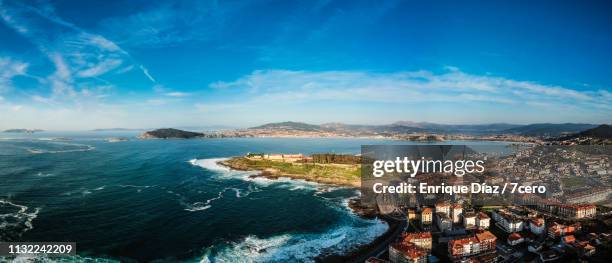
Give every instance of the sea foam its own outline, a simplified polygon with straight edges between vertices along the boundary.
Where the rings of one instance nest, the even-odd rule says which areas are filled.
[[[286,234],[263,238],[252,235],[248,236],[243,239],[236,242],[225,243],[221,243],[205,249],[199,262],[314,262],[316,257],[323,253],[331,254],[334,253],[345,253],[360,245],[370,242],[382,234],[388,229],[388,225],[379,220],[370,220],[360,219],[359,226],[351,224],[340,226],[323,233],[311,234]]]
[[[13,203],[7,200],[0,199],[0,240],[6,240],[12,238],[19,237],[27,231],[33,229],[32,221],[37,217],[40,210],[40,208],[31,209],[27,206]]]
[[[228,159],[226,158],[211,158],[209,159],[193,159],[188,162],[192,164],[192,165],[199,166],[205,169],[215,171],[229,172],[231,170],[230,169],[224,166],[218,164],[218,162],[223,161]]]

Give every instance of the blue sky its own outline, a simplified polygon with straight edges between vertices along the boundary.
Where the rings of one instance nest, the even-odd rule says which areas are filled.
[[[612,118],[612,33],[611,4],[606,1],[340,1],[108,1],[0,1],[0,128],[39,128],[61,130],[76,130],[117,127],[140,128],[179,126],[224,126],[242,127],[287,120],[315,123],[336,122],[378,124],[405,120],[444,123],[507,123],[566,122],[611,123]]]

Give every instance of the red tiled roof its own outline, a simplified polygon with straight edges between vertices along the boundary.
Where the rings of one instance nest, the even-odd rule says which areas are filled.
[[[567,236],[563,237],[563,241],[566,243],[572,243],[576,241],[575,237],[572,235]]]
[[[511,233],[513,234],[509,235],[508,240],[513,241],[515,241],[523,238],[522,237],[519,233]]]
[[[484,241],[494,241],[498,238],[489,231],[482,231],[484,232],[477,233],[476,236],[481,242]]]
[[[427,255],[428,253],[422,249],[421,249],[417,247],[413,244],[412,243],[406,244],[400,243],[396,243],[391,245],[397,250],[401,252],[406,257],[413,259],[419,258]]]
[[[432,237],[432,236],[431,232],[420,232],[418,233],[404,233],[403,236],[403,242],[411,242],[412,240],[419,239],[431,239]]]
[[[479,212],[478,214],[478,218],[483,219],[489,218],[489,217],[486,213],[482,212]]]

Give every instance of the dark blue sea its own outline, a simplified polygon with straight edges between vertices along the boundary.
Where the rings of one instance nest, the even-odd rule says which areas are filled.
[[[322,254],[343,254],[357,246],[371,241],[386,231],[387,226],[383,221],[364,219],[352,214],[347,205],[349,199],[360,194],[353,189],[285,179],[274,180],[249,178],[250,172],[231,171],[216,164],[218,160],[251,152],[311,154],[320,152],[359,153],[361,144],[407,144],[406,142],[362,139],[296,139],[262,138],[172,140],[136,140],[136,133],[76,132],[57,133],[43,132],[34,135],[0,133],[0,241],[68,241],[77,243],[78,256],[47,258],[5,258],[0,261],[38,262],[86,262],[125,261],[146,262],[308,262]],[[129,136],[129,142],[107,142],[106,137]],[[463,142],[444,142],[456,145]]]

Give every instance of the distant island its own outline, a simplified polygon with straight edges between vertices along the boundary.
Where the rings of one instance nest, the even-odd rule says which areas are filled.
[[[422,122],[412,122],[404,121],[383,125],[366,125],[335,123],[315,124],[288,121],[286,122],[270,123],[249,128],[204,132],[187,131],[173,128],[167,128],[148,131],[140,135],[140,139],[176,139],[209,138],[275,137],[288,138],[363,138],[434,142],[450,140],[474,140],[507,141],[526,143],[540,143],[576,135],[599,126],[591,124],[569,123],[556,124],[546,123],[522,125],[506,124],[505,123],[464,125],[438,124]]]
[[[44,130],[38,129],[8,129],[3,131],[3,132],[8,133],[32,133],[41,132]]]
[[[188,139],[202,137],[205,135],[203,133],[193,132],[176,129],[170,128],[161,128],[163,129],[158,129],[151,131],[147,131],[137,137],[143,139]]]

